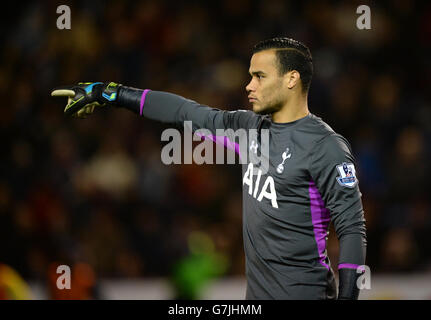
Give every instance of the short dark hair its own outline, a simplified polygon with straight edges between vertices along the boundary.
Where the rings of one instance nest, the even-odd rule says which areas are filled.
[[[289,71],[295,70],[299,72],[302,84],[303,92],[307,92],[310,86],[313,72],[312,56],[309,49],[305,44],[293,39],[285,37],[277,37],[270,39],[264,40],[260,42],[253,47],[253,54],[262,51],[270,49],[276,49],[276,55],[279,67],[279,74],[282,75]]]

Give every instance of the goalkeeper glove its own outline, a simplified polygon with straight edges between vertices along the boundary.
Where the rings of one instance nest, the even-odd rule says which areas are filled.
[[[68,102],[64,110],[65,115],[81,118],[86,118],[86,116],[93,113],[96,107],[109,106],[115,106],[118,95],[118,90],[122,85],[112,82],[108,83],[96,82],[87,82],[85,83],[78,83],[78,85],[68,86],[58,88],[51,92],[51,96],[55,96],[68,97]]]
[[[339,269],[339,287],[338,300],[357,300],[359,296],[360,291],[357,285],[357,281],[360,275],[356,270],[352,269]]]

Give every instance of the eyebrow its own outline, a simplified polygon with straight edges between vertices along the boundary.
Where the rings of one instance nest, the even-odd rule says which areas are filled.
[[[262,74],[265,75],[266,73],[262,71],[256,71],[250,72],[249,70],[249,73],[251,76],[256,75]]]

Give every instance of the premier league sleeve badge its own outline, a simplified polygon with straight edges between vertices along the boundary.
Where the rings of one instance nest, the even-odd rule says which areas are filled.
[[[347,187],[353,188],[357,183],[358,181],[356,177],[356,173],[354,165],[351,163],[347,163],[345,162],[337,166],[337,169],[340,175],[336,178],[338,183],[342,186]]]

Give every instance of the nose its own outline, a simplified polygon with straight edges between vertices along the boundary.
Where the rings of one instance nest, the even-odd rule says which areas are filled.
[[[250,91],[255,91],[255,86],[253,84],[253,80],[252,78],[246,87],[247,94],[248,93],[252,92]]]

